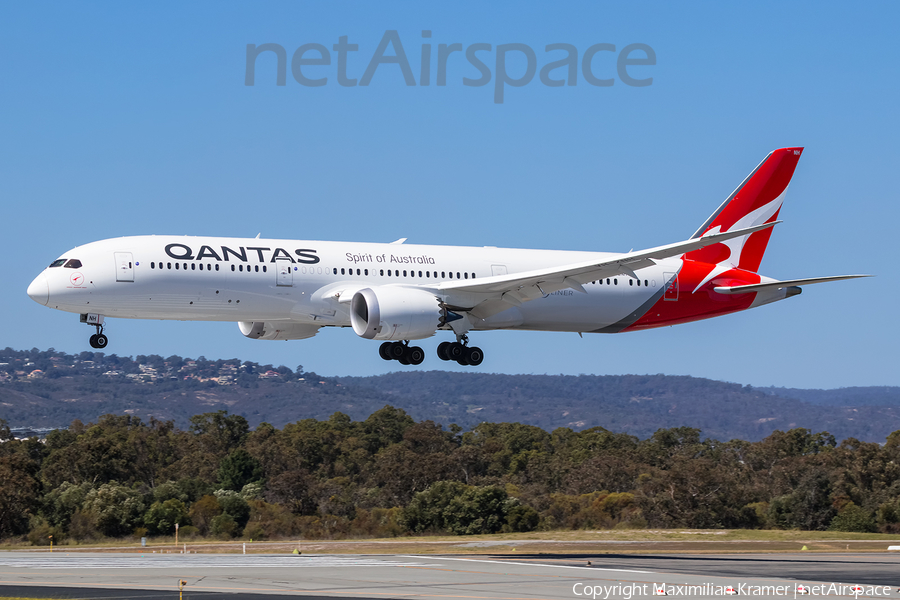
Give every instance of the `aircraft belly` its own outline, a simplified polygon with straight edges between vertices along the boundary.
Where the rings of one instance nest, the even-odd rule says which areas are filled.
[[[570,290],[563,290],[547,297],[524,303],[519,309],[523,316],[523,323],[517,329],[553,331],[594,331],[618,322],[627,316],[654,295],[655,289],[631,286],[622,289],[608,288],[598,289],[592,285],[587,288],[588,293],[584,294]]]

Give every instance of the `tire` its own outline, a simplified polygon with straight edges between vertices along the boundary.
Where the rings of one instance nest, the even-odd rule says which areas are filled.
[[[392,344],[391,342],[385,342],[379,346],[379,354],[381,358],[387,361],[393,360],[390,352]]]
[[[103,334],[99,334],[96,338],[96,348],[101,348],[101,349],[106,347],[108,343],[108,337]]]
[[[457,342],[452,342],[446,352],[449,360],[458,361],[465,356],[465,347],[461,344]]]
[[[405,355],[406,351],[406,346],[401,342],[392,342],[390,348],[390,354],[391,358],[395,360],[399,360]]]
[[[414,365],[418,365],[422,363],[425,358],[425,354],[424,350],[420,347],[412,347],[408,349],[407,358],[410,364]]]
[[[89,343],[92,348],[98,348],[97,341],[98,334],[92,334],[89,339]]]
[[[451,360],[449,358],[448,351],[451,343],[446,341],[439,344],[437,348],[437,355],[440,360],[445,361]]]
[[[457,363],[462,366],[468,366],[468,362],[465,357],[464,355],[456,360]]]
[[[405,365],[409,365],[410,363],[407,353],[404,353],[404,355],[396,360],[402,364]]]
[[[481,364],[484,358],[483,351],[478,347],[469,347],[466,356],[466,360],[469,365],[473,366],[477,366]]]

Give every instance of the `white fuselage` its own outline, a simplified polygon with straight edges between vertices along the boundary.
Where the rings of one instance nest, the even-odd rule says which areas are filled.
[[[38,301],[46,284],[46,305],[59,310],[124,318],[250,322],[261,321],[345,327],[350,325],[349,297],[359,289],[377,286],[404,286],[433,291],[438,298],[443,298],[437,284],[529,271],[608,257],[607,253],[366,243],[167,236],[138,236],[104,240],[80,246],[64,254],[62,258],[79,260],[82,266],[74,269],[63,265],[46,269],[29,288],[29,294]],[[473,319],[472,329],[516,329],[593,332],[615,324],[661,293],[681,267],[681,259],[670,259],[636,272],[639,286],[626,275],[584,285],[585,293],[565,288],[483,319]]]

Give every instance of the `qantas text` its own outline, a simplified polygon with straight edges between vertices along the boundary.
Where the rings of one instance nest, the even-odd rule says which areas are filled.
[[[294,250],[296,258],[283,248],[253,247],[240,247],[236,250],[227,246],[219,246],[219,251],[208,245],[201,246],[195,255],[191,247],[180,243],[173,243],[165,246],[165,251],[168,256],[176,260],[192,260],[213,259],[219,261],[237,260],[244,262],[249,262],[255,258],[257,262],[275,262],[279,259],[288,260],[293,263],[314,264],[320,262],[320,258],[316,255],[316,249],[298,249]]]

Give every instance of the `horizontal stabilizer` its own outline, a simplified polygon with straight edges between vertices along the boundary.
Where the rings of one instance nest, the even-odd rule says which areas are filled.
[[[846,275],[844,276],[836,276],[802,279],[783,281],[765,282],[754,284],[735,286],[718,286],[714,288],[715,292],[723,294],[736,294],[756,292],[768,289],[776,289],[814,284],[819,283],[850,279],[866,277],[871,277],[871,275]]]

